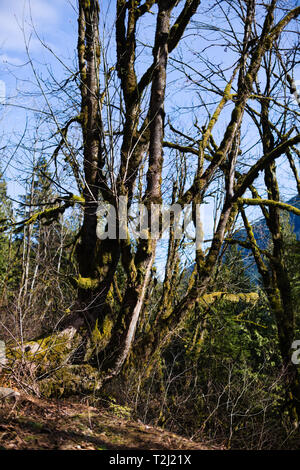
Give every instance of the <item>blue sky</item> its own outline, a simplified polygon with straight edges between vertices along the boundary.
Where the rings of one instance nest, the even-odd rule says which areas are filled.
[[[26,112],[19,109],[14,105],[20,104],[27,105],[35,101],[21,96],[23,92],[32,90],[32,72],[30,66],[25,64],[29,61],[26,52],[25,41],[29,46],[30,54],[37,68],[42,71],[46,64],[50,65],[55,74],[59,75],[64,71],[55,58],[45,50],[37,36],[48,44],[57,56],[61,58],[67,65],[71,65],[71,61],[74,57],[74,47],[76,43],[76,32],[77,28],[76,13],[74,9],[74,0],[0,0],[0,102],[3,101],[4,91],[6,96],[6,103],[11,103],[11,107],[0,108],[0,136],[4,134],[4,141],[8,135],[17,140],[17,135],[22,134],[25,126]],[[10,194],[14,197],[23,190],[14,178],[12,169],[11,173],[8,172]],[[35,28],[37,34],[33,33]]]
[[[77,30],[76,0],[0,0],[0,103],[3,96],[5,87],[7,100],[13,104],[20,103],[20,91],[30,90],[32,86],[30,81],[23,81],[32,78],[32,73],[29,66],[23,65],[28,61],[23,37],[30,43],[30,53],[38,69],[42,72],[45,68],[45,64],[49,64],[54,72],[59,78],[67,71],[42,45],[33,32],[33,26],[38,34],[50,47],[53,51],[68,67],[73,68],[76,48]],[[0,106],[0,134],[12,134],[16,141],[16,136],[22,133],[25,125],[26,112],[13,107],[4,109]],[[171,91],[166,109],[171,111],[173,102],[179,103],[190,104],[191,92],[183,86],[180,90]],[[101,6],[102,12],[101,19],[108,19],[108,26],[106,32],[106,39],[112,31],[111,24],[113,20],[114,8],[114,2],[109,0],[101,0]],[[9,193],[14,197],[21,193],[23,189],[15,175],[16,170],[12,168],[7,173],[9,180]],[[178,124],[187,130],[191,124],[191,120],[187,113],[181,111],[177,118]],[[210,233],[212,222],[212,206],[208,204],[205,208],[205,225]],[[144,41],[147,36],[151,36],[151,29],[147,23],[147,21],[153,21],[151,16],[141,28]],[[151,51],[140,58],[142,68],[147,67],[151,58]],[[218,49],[218,54],[222,53],[222,58],[216,56],[214,60],[232,61],[231,57],[222,49]],[[198,39],[191,35],[188,39],[188,45],[196,49]],[[223,132],[224,121],[219,127],[220,136]],[[203,0],[202,4],[211,2]],[[175,76],[170,74],[170,79]],[[34,97],[31,103],[35,103]],[[255,215],[255,209],[251,210]],[[251,135],[247,139],[251,140]]]
[[[23,62],[25,49],[22,29],[24,29],[27,37],[32,30],[32,23],[34,25],[41,36],[46,38],[50,45],[54,46],[57,52],[65,53],[68,48],[68,43],[74,39],[72,32],[76,26],[76,19],[72,6],[72,2],[61,0],[0,0],[0,36],[1,58],[2,62],[6,60],[17,65]],[[33,37],[31,40],[30,46],[32,53],[39,54],[41,51],[41,46],[37,38]]]
[[[45,41],[62,60],[68,61],[74,54],[74,47],[76,36],[76,15],[71,1],[65,0],[0,0],[0,79],[5,83],[6,89],[6,94],[8,98],[15,95],[17,86],[17,82],[16,77],[23,78],[28,78],[30,75],[30,68],[23,65],[28,61],[25,46],[25,41],[29,44],[30,54],[36,61],[42,64],[48,63],[51,57],[45,50],[33,30],[34,27],[37,33],[41,39]]]

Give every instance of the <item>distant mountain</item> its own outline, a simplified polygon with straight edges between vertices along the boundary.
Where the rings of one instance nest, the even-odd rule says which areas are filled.
[[[291,225],[292,225],[298,241],[300,241],[300,217],[294,214],[292,214],[290,215],[290,219]],[[300,209],[300,197],[298,196],[297,196],[289,200],[288,203]]]
[[[270,236],[269,231],[264,218],[261,218],[253,222],[251,222],[254,234],[259,247],[262,249],[266,249],[270,240]],[[247,273],[252,280],[258,282],[260,277],[254,260],[252,255],[251,250],[240,247],[238,248],[242,254],[247,271]],[[300,217],[290,212],[289,215],[290,223],[292,227],[298,241],[300,241]],[[247,240],[247,234],[245,229],[240,229],[234,233],[234,238],[243,241]],[[284,202],[300,209],[300,196],[296,196]],[[194,268],[194,264],[193,264],[186,268],[187,276],[188,278],[190,276]]]
[[[252,223],[254,234],[260,248],[265,248],[270,238],[269,231],[267,227],[266,222],[264,218],[261,218],[256,221]],[[293,213],[288,213],[290,222],[291,225],[298,241],[300,240],[300,217]],[[300,196],[296,196],[285,202],[290,205],[291,205],[300,209]],[[247,234],[245,229],[241,229],[235,233],[235,238],[242,240],[247,240]],[[288,211],[281,211],[286,213]]]
[[[261,218],[256,221],[252,222],[252,226],[253,230],[258,246],[262,249],[266,249],[269,243],[270,239],[270,234],[264,218]],[[248,274],[252,280],[259,281],[259,276],[251,251],[242,247],[239,247],[243,257]],[[300,216],[298,216],[293,213],[288,213],[291,226],[292,227],[298,241],[300,241]],[[234,238],[244,241],[247,240],[247,234],[245,229],[241,229],[235,233]],[[296,196],[285,202],[300,209],[300,196]],[[288,211],[283,211],[286,213]]]

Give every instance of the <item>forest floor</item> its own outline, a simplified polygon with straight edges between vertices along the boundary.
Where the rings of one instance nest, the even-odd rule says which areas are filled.
[[[212,450],[221,448],[192,441],[157,427],[149,426],[133,420],[128,417],[120,417],[119,413],[106,408],[90,406],[77,400],[48,400],[21,394],[17,401],[0,400],[0,450],[7,450],[138,450]]]

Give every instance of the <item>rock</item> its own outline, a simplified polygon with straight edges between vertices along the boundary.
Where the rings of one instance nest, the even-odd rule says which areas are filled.
[[[0,387],[0,401],[4,400],[8,400],[13,399],[11,400],[16,400],[20,397],[20,393],[10,388],[2,387]]]
[[[23,347],[23,351],[27,353],[29,352],[34,355],[35,354],[42,349],[40,344],[36,342],[32,342],[29,346],[29,344]]]

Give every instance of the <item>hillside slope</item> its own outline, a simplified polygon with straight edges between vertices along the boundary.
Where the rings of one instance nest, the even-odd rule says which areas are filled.
[[[63,400],[47,400],[26,396],[21,394],[20,398],[15,402],[0,401],[0,450],[7,450],[15,449],[22,450],[136,450],[211,450],[222,448],[191,441],[175,434],[125,418],[121,417],[116,413],[103,408],[96,408],[83,403]],[[120,406],[120,415],[122,410]]]

